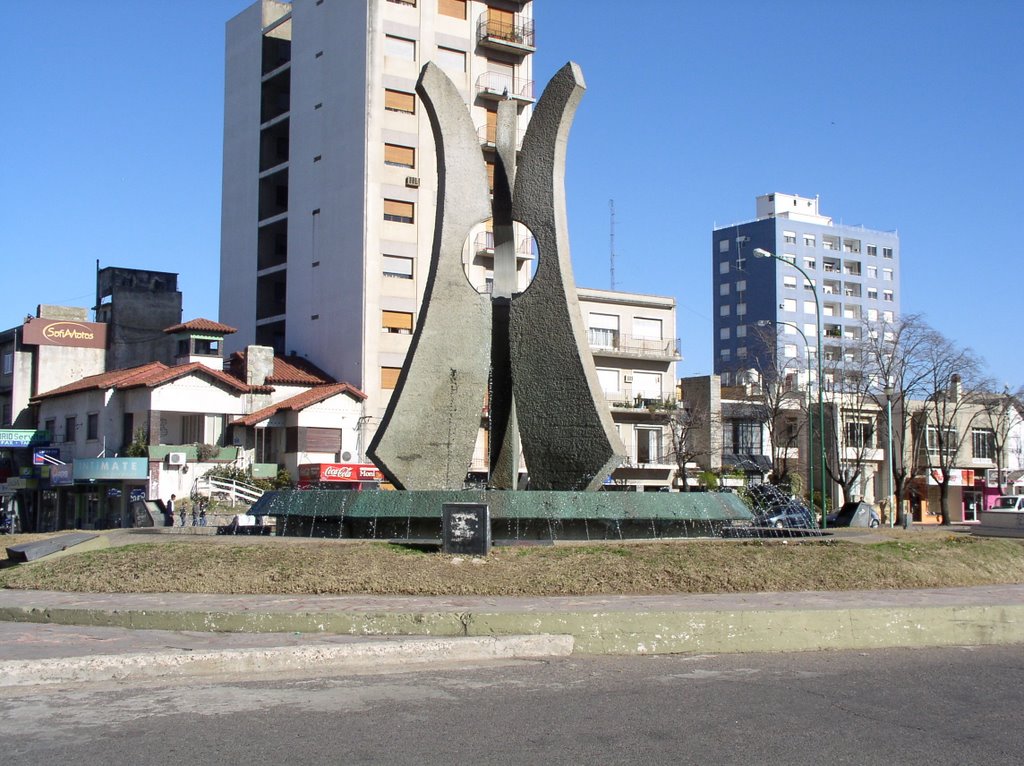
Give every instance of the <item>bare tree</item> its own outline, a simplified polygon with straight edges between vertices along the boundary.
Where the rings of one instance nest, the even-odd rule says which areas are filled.
[[[664,410],[664,423],[667,427],[670,440],[670,456],[676,466],[675,476],[679,479],[682,491],[690,491],[688,480],[691,465],[708,465],[713,442],[709,435],[719,418],[719,413],[711,411],[709,407],[688,402],[684,400],[678,408]]]
[[[920,409],[915,415],[915,463],[918,471],[924,471],[938,484],[942,522],[945,526],[951,524],[949,504],[949,485],[962,448],[981,410],[978,405],[983,391],[979,360],[970,349],[960,348],[940,333],[932,329],[921,348],[926,395]]]
[[[1020,389],[1012,393],[1005,387],[1001,394],[980,395],[979,399],[980,409],[977,420],[977,425],[986,432],[985,436],[990,442],[987,446],[996,465],[997,480],[1003,492],[1004,476],[1010,444],[1011,435],[1024,421],[1024,404],[1024,390]],[[995,385],[987,385],[988,390],[995,390]]]
[[[891,412],[892,445],[887,458],[891,463],[893,482],[892,492],[896,499],[898,521],[903,520],[899,515],[906,486],[911,475],[909,434],[910,430],[910,400],[923,398],[926,394],[928,371],[927,356],[924,352],[932,331],[919,314],[903,315],[895,322],[873,321],[864,323],[862,348],[865,355],[865,367],[873,384],[870,390],[876,404],[882,412]]]

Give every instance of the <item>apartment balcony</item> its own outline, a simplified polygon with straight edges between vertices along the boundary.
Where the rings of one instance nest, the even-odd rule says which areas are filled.
[[[496,126],[492,124],[490,125],[485,125],[478,127],[478,135],[480,139],[482,148],[492,151],[496,151]],[[523,130],[517,130],[515,137],[515,147],[516,151],[520,151],[525,133]]]
[[[536,51],[533,19],[524,18],[517,14],[485,12],[478,18],[477,31],[477,42],[479,46],[506,53],[510,53],[521,57]]]
[[[658,339],[633,336],[613,331],[592,328],[588,330],[588,342],[594,356],[647,359],[666,361],[679,361],[681,357],[679,350],[679,339]]]
[[[493,257],[494,253],[494,233],[486,231],[478,233],[474,241],[474,251],[476,255],[481,255]],[[532,260],[536,258],[535,252],[536,248],[535,240],[531,237],[527,237],[522,240],[516,250],[516,256],[517,260]]]
[[[534,91],[534,82],[499,72],[485,72],[476,80],[476,93],[481,98],[494,101],[509,99],[517,101],[520,105],[531,104],[535,102]]]

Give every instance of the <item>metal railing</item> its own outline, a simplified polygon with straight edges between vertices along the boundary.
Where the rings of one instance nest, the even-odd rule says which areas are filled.
[[[658,357],[674,357],[679,355],[679,339],[650,338],[627,335],[613,330],[604,330],[591,327],[588,331],[588,344],[593,351],[628,355]]]
[[[523,18],[515,14],[511,22],[492,16],[487,12],[483,12],[479,18],[477,26],[477,42],[488,42],[526,48],[535,48],[534,20],[529,18]]]
[[[264,494],[264,490],[250,484],[229,479],[203,476],[195,479],[191,493],[193,497],[202,496],[211,498],[218,497],[228,500],[232,508],[238,503],[249,505],[254,503]]]
[[[485,95],[492,95],[504,98],[511,98],[530,101],[534,101],[534,84],[532,80],[526,80],[500,72],[485,72],[479,76],[476,82],[477,93]]]

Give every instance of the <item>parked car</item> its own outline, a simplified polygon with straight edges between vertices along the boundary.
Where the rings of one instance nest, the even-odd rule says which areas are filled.
[[[837,527],[863,527],[876,528],[880,526],[880,514],[871,504],[861,501],[846,502],[839,510],[827,517],[828,526]]]
[[[770,484],[757,484],[745,488],[750,503],[755,526],[777,528],[800,528],[811,529],[817,526],[812,513],[801,501],[787,494],[778,487]]]
[[[1017,511],[1024,512],[1024,495],[1016,496],[1011,495],[1009,496],[1000,496],[990,510],[1003,511]]]

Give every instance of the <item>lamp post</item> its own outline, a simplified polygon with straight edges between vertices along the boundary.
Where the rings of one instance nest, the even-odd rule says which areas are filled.
[[[892,421],[892,403],[891,399],[893,390],[891,379],[887,377],[884,392],[886,399],[887,421],[887,452],[889,491],[889,504],[890,508],[889,519],[889,525],[891,529],[895,524],[896,508],[895,486],[894,479],[893,456]]]
[[[816,281],[812,280],[805,270],[794,262],[790,261],[762,248],[753,248],[753,256],[760,258],[771,258],[786,264],[797,270],[811,286],[815,303],[816,317],[818,407],[819,413],[820,471],[822,487],[821,499],[822,511],[822,528],[827,528],[827,511],[825,499],[826,477],[823,391],[822,352],[822,316]],[[811,491],[811,500],[813,506],[813,485]]]
[[[808,414],[808,491],[812,509],[813,507],[813,490],[814,480],[813,459],[810,455],[812,447],[813,419],[813,412],[811,408],[809,380],[808,382],[807,395],[806,403]],[[783,320],[777,320],[773,323],[779,325],[785,325],[791,327],[798,332],[804,341],[805,355],[809,346],[805,333],[797,324]],[[760,320],[756,324],[761,327],[767,327],[773,324],[772,320]]]

